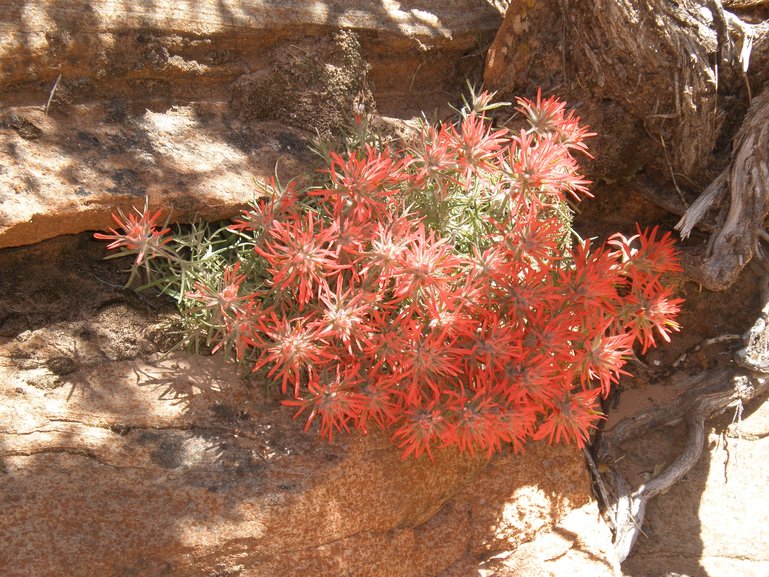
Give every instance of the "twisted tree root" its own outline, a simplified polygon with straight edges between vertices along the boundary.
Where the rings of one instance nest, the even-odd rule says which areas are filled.
[[[729,287],[754,255],[762,252],[758,243],[769,211],[769,87],[754,99],[740,129],[735,138],[731,163],[703,192],[700,196],[686,211],[675,227],[680,230],[682,238],[688,237],[692,229],[714,208],[720,208],[716,230],[711,237],[706,254],[687,268],[687,275],[711,290],[722,290]],[[728,195],[729,203],[723,202]]]
[[[610,430],[603,433],[594,451],[600,463],[613,463],[620,457],[620,444],[659,427],[684,421],[689,429],[685,449],[673,462],[658,475],[632,490],[626,481],[614,468],[601,475],[588,452],[588,461],[595,480],[597,492],[608,521],[614,532],[614,547],[620,561],[624,561],[629,555],[642,529],[646,508],[650,499],[666,491],[685,476],[698,463],[706,441],[705,422],[732,407],[739,407],[769,391],[769,301],[759,317],[745,337],[745,347],[735,355],[736,367],[716,370],[691,377],[677,373],[672,379],[688,382],[687,391],[666,405],[652,407],[622,420]]]
[[[639,436],[648,431],[684,420],[689,428],[685,450],[664,470],[657,476],[633,490],[617,471],[612,468],[604,478],[596,477],[600,497],[609,522],[614,531],[614,546],[620,561],[624,561],[629,555],[642,529],[646,507],[650,499],[666,491],[685,476],[698,462],[705,444],[705,422],[732,407],[736,407],[769,391],[769,375],[747,371],[720,370],[693,379],[693,387],[665,407],[654,407],[624,419],[608,432],[604,433],[598,448],[599,462],[613,462],[619,457],[619,447],[623,441]],[[592,473],[600,475],[596,468]]]

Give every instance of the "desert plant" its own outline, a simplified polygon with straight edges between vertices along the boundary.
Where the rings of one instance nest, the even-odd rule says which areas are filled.
[[[570,204],[590,195],[573,154],[586,152],[587,129],[556,98],[519,99],[517,109],[528,125],[515,133],[493,127],[488,115],[492,96],[483,92],[464,108],[454,124],[424,125],[411,144],[398,150],[367,138],[363,130],[342,152],[326,150],[327,162],[319,182],[304,186],[271,182],[239,219],[220,228],[196,225],[171,237],[146,210],[137,217],[115,218],[125,231],[96,236],[137,255],[131,277],[143,266],[149,284],[176,298],[190,340],[233,352],[236,360],[280,384],[288,405],[330,440],[339,432],[376,426],[388,430],[405,456],[420,456],[444,445],[487,455],[508,444],[519,450],[528,438],[571,441],[583,447],[601,414],[597,404],[622,374],[636,342],[642,351],[679,328],[674,319],[680,304],[663,281],[665,273],[679,270],[670,235],[640,230],[630,238],[617,234],[601,247],[575,237],[570,230]]]

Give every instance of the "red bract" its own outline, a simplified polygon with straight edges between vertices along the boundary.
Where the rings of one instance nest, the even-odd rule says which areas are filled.
[[[320,434],[331,442],[334,432],[348,431],[350,421],[357,421],[366,407],[366,397],[357,391],[361,382],[357,365],[348,365],[344,367],[337,365],[330,372],[323,372],[317,378],[313,378],[308,381],[306,398],[299,398],[283,401],[283,405],[300,407],[294,416],[296,417],[307,409],[311,410],[304,430],[309,428],[316,416],[321,417]]]
[[[416,223],[405,216],[391,220],[380,219],[372,229],[369,247],[361,253],[362,257],[360,261],[361,275],[375,279],[373,284],[380,285],[398,273],[401,269],[402,257],[409,245],[415,242]]]
[[[455,252],[446,239],[436,237],[434,233],[426,233],[424,226],[420,223],[412,240],[400,257],[399,262],[402,267],[397,279],[394,293],[396,297],[413,299],[418,298],[420,290],[431,288],[436,289],[439,293],[449,288],[452,281],[458,279],[461,272],[460,267],[465,261]]]
[[[669,343],[671,333],[679,330],[679,324],[673,319],[678,313],[683,300],[676,298],[670,298],[672,291],[668,288],[660,288],[651,283],[646,286],[632,292],[626,299],[625,315],[627,319],[627,330],[642,342],[642,353],[646,352],[650,346],[656,346],[654,335],[656,333]]]
[[[492,370],[499,374],[503,373],[506,367],[522,354],[522,331],[506,322],[493,313],[490,313],[481,320],[479,326],[466,325],[465,332],[469,327],[471,331],[462,335],[463,340],[467,342],[468,350],[464,353],[465,371],[467,375],[474,375],[477,371]]]
[[[413,185],[418,186],[424,186],[433,183],[437,185],[441,198],[446,188],[454,179],[452,175],[460,170],[460,160],[457,156],[452,136],[445,124],[438,128],[425,126],[420,134],[420,140],[411,151],[414,172],[412,177]]]
[[[390,310],[376,309],[371,311],[370,320],[372,331],[368,345],[363,352],[363,357],[370,360],[373,366],[373,370],[378,377],[393,382],[391,375],[394,368],[398,366],[398,359],[402,349],[402,341],[403,333],[401,329],[401,323],[409,322],[410,316],[404,312],[397,312]]]
[[[500,298],[510,311],[510,314],[522,319],[528,319],[533,313],[562,299],[558,286],[555,286],[551,279],[551,272],[546,269],[536,269],[521,264],[517,266],[511,262],[509,266],[511,273],[504,281]]]
[[[495,245],[485,249],[483,252],[479,252],[479,248],[474,246],[472,250],[471,264],[474,277],[485,283],[498,282],[504,278],[509,272],[508,266],[509,262],[503,246]]]
[[[344,291],[342,279],[338,279],[336,285],[336,291],[332,292],[326,284],[322,286],[319,295],[319,299],[324,305],[323,316],[321,321],[319,334],[323,337],[340,341],[347,352],[351,355],[358,353],[363,350],[370,342],[369,336],[372,330],[368,323],[368,317],[372,307],[371,298],[364,292],[360,291],[359,287],[351,286]]]
[[[468,395],[465,391],[450,391],[450,399],[447,403],[447,412],[454,417],[443,432],[442,439],[445,445],[457,445],[460,450],[466,451],[475,456],[477,448],[485,451],[489,456],[501,447],[504,428],[500,423],[501,407],[491,398],[486,390],[482,388],[473,394]]]
[[[572,354],[574,349],[573,339],[580,337],[577,331],[580,315],[578,311],[574,314],[566,308],[558,314],[543,307],[531,314],[527,321],[527,325],[523,337],[523,344],[527,350],[534,350],[539,355],[552,359],[556,362],[570,363],[573,358]]]
[[[608,396],[612,384],[617,382],[621,375],[630,375],[621,368],[633,356],[632,346],[634,339],[633,334],[624,334],[608,336],[601,334],[596,336],[587,343],[580,369],[580,381],[584,389],[591,389],[597,381],[604,397]]]
[[[194,285],[194,291],[189,292],[184,296],[208,309],[213,309],[215,318],[222,319],[229,317],[233,317],[238,313],[243,313],[245,304],[253,299],[256,295],[240,295],[240,288],[247,275],[238,274],[241,263],[237,262],[234,266],[225,268],[220,286],[216,289],[201,281],[196,281]]]
[[[524,444],[527,440],[533,436],[537,420],[537,410],[536,406],[526,402],[519,401],[514,403],[507,403],[504,407],[497,419],[496,423],[497,433],[501,442],[510,444],[513,450],[517,452],[523,450]]]
[[[432,333],[443,334],[452,339],[463,333],[467,334],[472,332],[477,326],[477,322],[464,310],[463,301],[460,294],[445,294],[429,293],[424,295],[423,306],[420,317],[427,330]]]
[[[449,127],[449,133],[453,141],[453,145],[457,152],[457,159],[466,181],[470,178],[471,174],[486,171],[490,171],[496,168],[494,161],[496,157],[505,144],[504,137],[508,131],[505,129],[494,131],[483,115],[479,115],[473,111],[468,114],[462,121],[459,133],[453,127]]]
[[[268,376],[280,377],[282,389],[285,394],[288,382],[294,384],[294,395],[299,397],[299,390],[305,378],[312,377],[320,366],[334,359],[325,349],[325,345],[316,326],[311,323],[309,319],[303,317],[295,319],[279,318],[273,311],[268,320],[261,323],[260,330],[268,339],[263,346],[262,354],[254,366],[254,371],[266,365],[271,365]]]
[[[576,162],[565,147],[558,143],[552,135],[540,136],[521,130],[520,134],[513,138],[504,163],[503,168],[508,177],[512,201],[520,202],[519,196],[529,205],[553,206],[563,201],[568,194],[578,201],[584,196],[591,196],[586,185],[590,183],[578,174]]]
[[[526,406],[541,408],[552,406],[553,398],[560,392],[553,386],[554,376],[559,370],[554,361],[550,358],[533,351],[523,360],[512,363],[507,366],[504,375],[504,393],[509,403],[519,402]]]
[[[554,402],[550,413],[540,425],[534,436],[535,439],[547,439],[549,443],[564,441],[574,441],[579,448],[584,447],[589,441],[590,431],[595,428],[597,422],[603,417],[597,406],[597,397],[600,391],[594,390],[589,390],[576,393],[566,392]]]
[[[393,185],[398,182],[397,175],[407,163],[407,160],[394,161],[388,150],[379,150],[369,145],[365,145],[364,149],[345,158],[336,153],[331,153],[331,164],[329,172],[332,187],[311,192],[311,194],[320,196],[329,201],[336,207],[335,215],[345,212],[357,222],[364,222],[377,212],[386,212],[396,193]]]
[[[592,134],[555,98],[517,101],[530,126],[512,134],[494,128],[482,111],[494,108],[485,92],[454,123],[423,128],[409,148],[399,151],[370,144],[362,119],[356,123],[357,137],[344,153],[330,153],[327,167],[309,190],[271,181],[255,204],[224,232],[201,242],[203,228],[179,240],[179,250],[171,250],[171,240],[155,225],[159,214],[114,218],[125,232],[96,235],[129,254],[163,277],[154,284],[177,296],[187,313],[186,323],[216,349],[224,349],[280,384],[289,405],[325,438],[353,429],[366,433],[373,424],[389,432],[406,457],[418,457],[444,446],[487,457],[507,445],[519,451],[530,438],[585,445],[601,415],[596,402],[620,380],[635,345],[643,354],[659,337],[669,341],[682,300],[673,297],[667,276],[680,270],[671,236],[653,228],[629,237],[614,235],[605,247],[593,241],[572,246],[568,204],[590,195],[573,154],[586,154],[584,139]],[[176,284],[165,275],[183,272]]]
[[[267,315],[268,311],[264,310],[260,302],[253,300],[246,301],[245,305],[235,310],[234,316],[227,316],[224,321],[224,325],[219,331],[220,340],[212,351],[213,353],[223,347],[225,351],[234,350],[238,361],[243,361],[254,347],[260,347],[263,343],[259,334],[261,319]]]
[[[397,427],[393,436],[393,440],[399,443],[399,447],[403,449],[403,459],[411,455],[418,457],[425,453],[432,457],[431,449],[441,438],[446,430],[447,424],[442,412],[436,405],[434,401],[422,406],[412,406],[403,410],[399,426]]]
[[[591,251],[590,241],[586,241],[583,245],[577,247],[572,254],[574,268],[559,271],[559,280],[570,308],[580,312],[584,320],[582,326],[590,331],[594,326],[585,326],[589,323],[600,325],[601,332],[605,329],[604,316],[613,316],[617,315],[618,297],[618,289],[626,284],[626,280],[620,275],[616,259],[602,249]]]
[[[422,324],[413,319],[406,318],[402,320],[398,327],[398,336],[394,346],[397,351],[397,356],[393,357],[393,379],[401,385],[407,402],[413,405],[421,402],[428,397],[437,400],[446,386],[458,375],[462,373],[460,356],[463,351],[455,346],[445,333],[432,332],[425,333]]]
[[[335,252],[329,248],[334,232],[333,223],[326,229],[317,219],[313,211],[308,211],[305,219],[297,216],[284,223],[274,220],[269,231],[272,241],[264,241],[264,247],[255,247],[256,252],[265,258],[270,267],[273,286],[279,289],[288,289],[295,293],[300,309],[316,296],[315,288],[320,284],[325,284],[327,275],[337,270]]]
[[[531,131],[543,134],[552,133],[556,135],[558,142],[568,148],[573,149],[590,156],[583,140],[596,134],[589,132],[587,128],[580,125],[579,118],[574,116],[573,112],[566,113],[566,104],[553,97],[542,100],[541,95],[541,90],[538,90],[536,102],[525,98],[517,98],[518,106],[517,110],[525,115],[531,126]]]
[[[235,220],[233,224],[227,228],[233,232],[244,231],[257,232],[269,228],[275,216],[275,209],[274,205],[271,201],[259,200],[253,204],[251,208],[242,212],[240,218]]]
[[[671,235],[669,231],[657,239],[658,227],[641,231],[640,227],[637,227],[637,234],[627,238],[618,233],[612,236],[608,243],[617,249],[618,257],[627,269],[626,274],[631,277],[635,277],[640,274],[647,278],[653,278],[665,273],[679,272],[681,269]]]
[[[368,429],[369,420],[373,420],[381,429],[385,429],[397,420],[402,405],[397,400],[397,390],[395,384],[390,382],[386,379],[377,378],[372,374],[361,391],[362,397],[361,402],[362,406],[357,424],[358,428],[365,433]]]
[[[563,233],[562,224],[557,218],[540,219],[531,214],[529,217],[516,223],[514,229],[505,235],[505,246],[509,249],[512,244],[516,253],[513,260],[530,263],[539,268],[546,262],[558,257],[558,244]]]
[[[147,259],[154,257],[173,258],[173,254],[163,246],[171,242],[171,238],[164,236],[171,230],[167,228],[159,229],[157,223],[161,214],[160,210],[150,215],[146,206],[144,212],[137,211],[137,215],[131,214],[126,215],[119,210],[117,215],[112,214],[112,218],[123,232],[119,232],[115,229],[109,228],[110,234],[94,233],[96,239],[112,241],[106,248],[115,249],[120,248],[125,249],[122,254],[136,254],[135,264],[138,265]]]

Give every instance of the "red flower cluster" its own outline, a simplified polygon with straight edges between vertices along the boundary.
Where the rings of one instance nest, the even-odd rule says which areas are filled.
[[[457,446],[460,450],[490,454],[507,444],[519,449],[527,438],[572,441],[583,447],[601,414],[595,404],[618,380],[637,340],[644,351],[678,327],[674,320],[680,303],[661,282],[664,273],[679,270],[670,235],[640,231],[631,239],[616,234],[606,246],[595,248],[588,242],[571,249],[565,202],[588,194],[572,152],[585,152],[584,138],[589,135],[561,102],[538,97],[536,101],[519,100],[519,108],[532,127],[514,135],[493,128],[483,113],[467,112],[457,126],[425,127],[413,148],[398,152],[371,146],[331,156],[326,186],[303,191],[275,186],[271,200],[260,202],[229,228],[251,248],[213,287],[200,281],[184,294],[188,308],[207,311],[215,344],[235,349],[239,359],[252,358],[254,370],[265,368],[291,398],[283,402],[306,416],[307,427],[317,420],[324,438],[354,428],[366,433],[371,424],[389,430],[405,456],[428,454],[436,447]]]

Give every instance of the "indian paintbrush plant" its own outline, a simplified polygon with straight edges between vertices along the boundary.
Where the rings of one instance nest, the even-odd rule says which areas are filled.
[[[287,407],[330,440],[340,431],[386,429],[405,456],[418,456],[446,446],[489,455],[507,444],[519,450],[528,438],[573,442],[583,447],[601,415],[599,406],[637,349],[643,352],[679,328],[674,320],[680,304],[664,281],[666,273],[680,270],[670,235],[641,229],[631,238],[616,234],[601,246],[580,239],[570,230],[571,205],[590,195],[574,154],[589,154],[583,140],[591,135],[556,98],[518,99],[518,111],[529,124],[518,132],[494,128],[487,113],[494,105],[488,92],[474,96],[454,122],[431,126],[425,122],[412,142],[398,151],[369,137],[360,118],[357,135],[340,151],[325,150],[326,168],[312,185],[268,183],[240,218],[218,229],[200,223],[172,234],[146,206],[135,215],[114,215],[118,228],[95,236],[122,250],[115,256],[134,255],[130,284],[139,276],[177,301],[187,341],[226,351],[241,364],[280,384]]]

